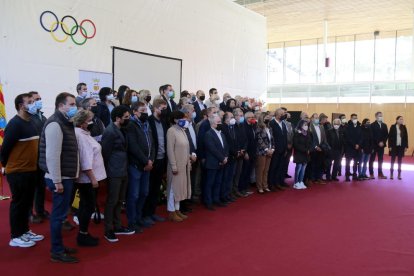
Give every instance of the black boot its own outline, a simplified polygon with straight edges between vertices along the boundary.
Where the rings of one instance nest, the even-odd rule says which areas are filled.
[[[402,180],[401,173],[401,171],[398,171],[398,179],[401,180]]]
[[[390,179],[393,180],[393,170],[391,170],[390,173]]]

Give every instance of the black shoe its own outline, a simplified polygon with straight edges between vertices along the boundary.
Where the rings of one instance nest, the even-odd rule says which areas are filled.
[[[62,229],[68,231],[70,231],[74,229],[76,227],[73,225],[66,219],[63,223],[62,225]]]
[[[104,238],[110,242],[118,242],[119,240],[115,235],[113,231],[109,231],[104,234]]]
[[[134,230],[135,232],[135,234],[139,234],[144,232],[142,228],[138,225],[129,225],[128,228]]]
[[[212,205],[208,205],[206,206],[207,210],[211,211],[215,211],[216,210]]]
[[[122,228],[116,229],[114,230],[114,234],[117,235],[130,235],[135,234],[135,230],[134,229],[130,229],[125,227],[120,227]]]
[[[227,207],[227,204],[226,204],[222,202],[215,202],[214,205],[218,207]]]
[[[345,181],[348,182],[350,182],[350,178],[348,176]]]
[[[91,236],[89,233],[87,234],[78,233],[77,239],[77,243],[79,246],[92,247],[97,246],[99,242],[99,239]]]
[[[79,261],[78,259],[72,256],[65,253],[61,253],[57,254],[53,253],[51,255],[51,260],[52,262],[67,263],[78,263]]]
[[[64,247],[64,253],[67,254],[75,254],[77,253],[77,249],[72,248]]]
[[[30,218],[30,222],[34,224],[39,224],[43,222],[43,221],[42,217],[35,215],[31,215]]]
[[[43,220],[51,218],[50,217],[50,213],[46,210],[44,210],[42,214],[38,214],[38,216],[42,218]]]
[[[331,180],[336,182],[340,180],[337,178],[332,178]]]
[[[291,178],[293,177],[288,174],[285,174],[285,178]]]
[[[138,221],[137,225],[144,228],[149,228],[153,225],[152,224],[142,219]]]
[[[156,222],[165,222],[166,220],[166,219],[162,217],[155,214],[151,216],[151,219]]]

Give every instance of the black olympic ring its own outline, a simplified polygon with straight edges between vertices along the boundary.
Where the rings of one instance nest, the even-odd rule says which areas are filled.
[[[67,16],[62,17],[61,22],[65,21],[63,20],[67,18],[68,18],[72,19],[75,23],[74,27],[76,27],[76,30],[72,33],[67,33],[64,28],[62,23],[61,26],[62,30],[65,34],[70,35],[75,35],[78,31],[79,27],[78,23],[74,17],[69,15],[65,15]],[[72,29],[71,27],[70,29]]]
[[[45,31],[50,32],[50,27],[49,29],[45,27],[42,20],[44,15],[47,13],[48,13],[52,14],[55,18],[56,20],[54,21],[59,22],[58,17],[51,11],[45,11],[41,14],[40,19],[40,23],[42,27]],[[54,27],[53,32],[57,30],[59,26],[59,24],[57,24],[55,28]]]

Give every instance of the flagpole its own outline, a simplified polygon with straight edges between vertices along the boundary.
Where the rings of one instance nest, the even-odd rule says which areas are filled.
[[[0,148],[3,141],[4,130],[6,122],[5,106],[3,94],[2,84],[0,78],[0,119],[1,123],[0,130]],[[1,174],[0,172],[0,201],[10,199],[10,196],[5,196],[4,193],[3,168],[0,163]]]

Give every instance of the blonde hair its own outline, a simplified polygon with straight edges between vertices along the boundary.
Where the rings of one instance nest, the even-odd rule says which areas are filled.
[[[84,110],[82,109],[77,112],[73,118],[73,122],[75,127],[78,127],[84,123],[89,119],[87,118],[93,118],[94,114],[90,111],[88,110]]]

